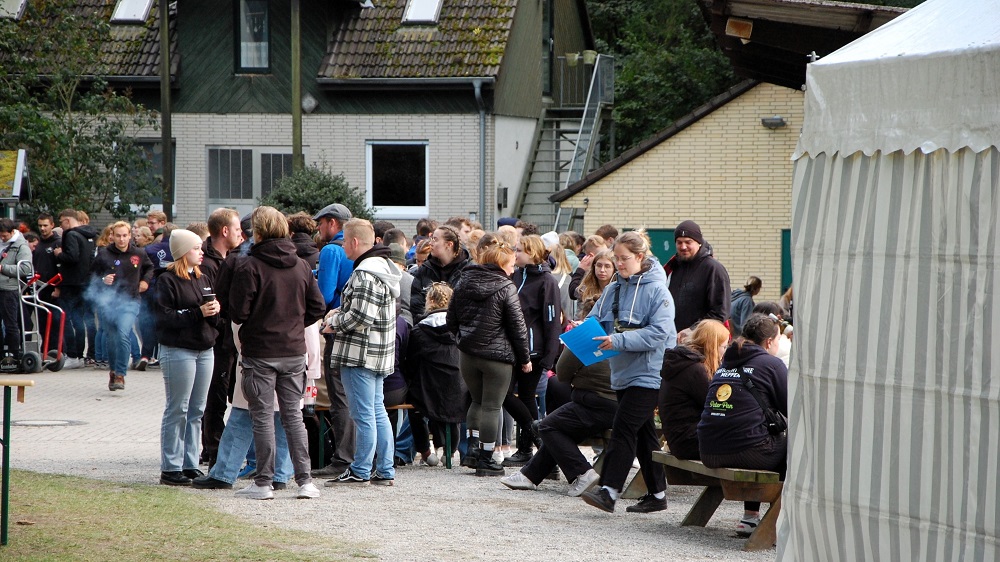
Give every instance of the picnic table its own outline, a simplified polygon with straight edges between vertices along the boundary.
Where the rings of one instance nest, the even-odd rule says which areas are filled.
[[[6,545],[8,541],[9,497],[10,455],[10,443],[12,396],[12,389],[17,387],[17,401],[23,403],[25,395],[25,387],[34,386],[34,380],[8,380],[0,379],[0,386],[4,387],[3,408],[2,412],[3,420],[3,435],[0,444],[2,448],[2,482],[0,482],[0,546]]]

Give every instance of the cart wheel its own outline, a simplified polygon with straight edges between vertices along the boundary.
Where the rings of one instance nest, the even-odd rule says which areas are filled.
[[[57,361],[51,361],[47,363],[45,367],[50,371],[55,372],[60,371],[63,367],[65,362],[66,356],[64,355]]]
[[[21,368],[24,373],[36,373],[42,371],[42,363],[40,355],[38,353],[31,351],[27,351],[22,355],[21,364]]]

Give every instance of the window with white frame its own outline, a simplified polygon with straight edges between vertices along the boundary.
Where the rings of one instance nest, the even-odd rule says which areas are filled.
[[[280,179],[292,173],[292,158],[291,149],[268,147],[210,147],[208,151],[207,180],[209,201],[216,204],[227,204],[234,205],[254,203],[260,198],[266,196],[276,187]]]
[[[366,196],[368,205],[376,208],[378,217],[385,219],[415,219],[427,216],[429,212],[429,143],[425,141],[367,141],[366,146]]]
[[[27,0],[0,0],[0,18],[7,19],[19,20],[23,14],[26,3]]]
[[[443,2],[443,0],[407,0],[402,20],[403,23],[420,24],[437,23]]]
[[[269,68],[269,33],[268,0],[237,0],[236,28],[237,32],[237,72],[248,73],[267,72]]]
[[[153,0],[119,0],[111,17],[111,23],[144,23],[148,17]]]

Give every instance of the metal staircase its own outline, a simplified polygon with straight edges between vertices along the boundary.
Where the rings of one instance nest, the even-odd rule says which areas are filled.
[[[568,211],[549,201],[549,196],[577,182],[597,165],[595,156],[604,115],[614,102],[614,59],[600,54],[593,67],[585,104],[581,106],[548,108],[540,118],[535,137],[532,158],[526,169],[519,193],[515,216],[538,225],[541,232],[552,230],[561,232],[572,228],[576,212]]]

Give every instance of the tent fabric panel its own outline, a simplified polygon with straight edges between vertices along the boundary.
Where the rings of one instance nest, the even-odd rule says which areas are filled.
[[[917,150],[927,153],[943,148],[953,152],[968,147],[977,152],[998,144],[1000,137],[1000,26],[996,25],[996,13],[1000,12],[1000,0],[929,0],[923,4],[822,59],[808,65],[806,81],[806,118],[796,155],[827,153],[851,154],[857,150],[871,156],[876,150],[885,154],[900,150],[907,153]]]
[[[992,343],[1000,330],[1000,219],[1000,152],[995,147],[979,152],[970,149],[840,155],[820,154],[799,159],[794,166],[792,250],[796,295],[796,340],[789,380],[789,467],[779,528],[778,560],[1000,560],[1000,503],[995,493],[1000,465],[1000,445],[994,439],[1000,415],[1000,347]]]

